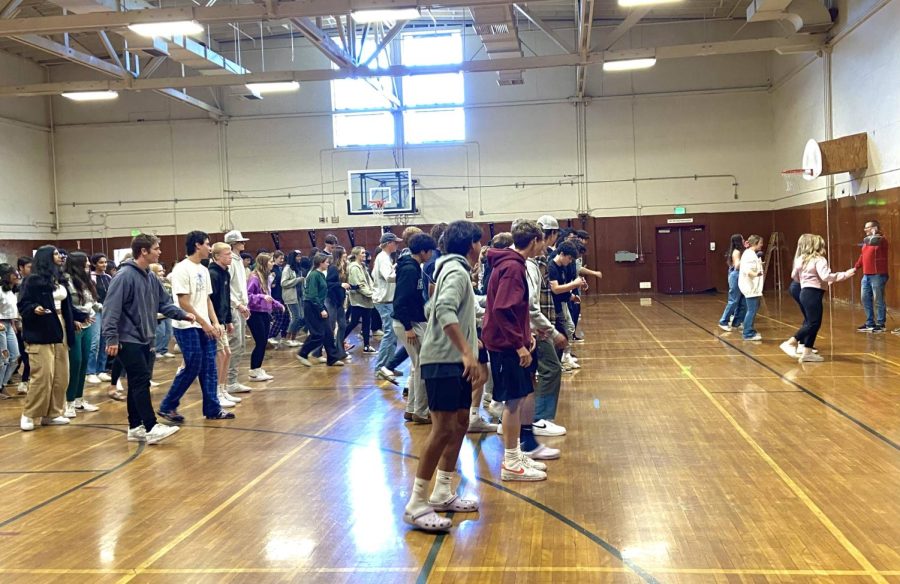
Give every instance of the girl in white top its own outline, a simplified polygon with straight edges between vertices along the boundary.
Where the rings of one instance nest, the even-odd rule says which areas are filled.
[[[13,290],[18,282],[18,275],[15,268],[3,262],[0,266],[0,399],[5,399],[9,397],[2,391],[12,375],[19,357],[18,344],[15,331],[15,323],[19,317],[16,294]]]
[[[832,272],[825,258],[826,249],[824,239],[818,235],[811,235],[804,243],[806,247],[799,252],[792,271],[792,277],[801,283],[800,300],[807,318],[805,323],[795,334],[793,339],[804,339],[806,343],[798,362],[815,362],[824,361],[823,357],[814,352],[815,339],[822,322],[824,293],[827,285],[852,277],[855,272],[854,267],[844,272]],[[786,352],[796,349],[790,339],[780,346]]]
[[[744,319],[743,340],[756,341],[762,340],[762,336],[753,328],[755,317],[758,311],[763,290],[763,263],[758,256],[758,252],[762,250],[763,242],[759,235],[750,235],[747,240],[748,247],[741,256],[739,270],[739,287],[746,300],[747,308]]]

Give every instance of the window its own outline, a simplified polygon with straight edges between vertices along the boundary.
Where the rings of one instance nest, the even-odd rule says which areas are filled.
[[[438,74],[407,76],[397,80],[387,77],[336,80],[332,82],[333,130],[335,147],[379,145],[394,145],[396,140],[409,144],[465,141],[464,80],[462,73],[442,73]],[[454,29],[403,32],[394,50],[399,52],[399,63],[412,67],[462,63],[463,57],[462,32]],[[370,67],[385,68],[390,66],[389,48],[372,61]],[[370,40],[363,49],[364,59],[371,57],[375,44]]]

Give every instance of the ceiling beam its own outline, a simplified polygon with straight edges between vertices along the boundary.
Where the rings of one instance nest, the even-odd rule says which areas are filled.
[[[343,68],[355,66],[354,58],[347,51],[332,40],[331,36],[319,27],[318,27],[313,19],[305,17],[299,17],[295,18],[291,18],[290,22],[299,29],[310,42],[331,61]]]
[[[98,34],[102,44],[108,55],[114,64],[123,69],[125,68],[122,65],[121,61],[106,32],[104,31],[99,31]]]
[[[601,50],[608,50],[632,28],[650,12],[653,8],[647,7],[636,8],[631,10],[626,18],[611,32],[609,36],[605,38],[602,44]]]
[[[379,42],[371,56],[364,62],[359,64],[362,67],[366,67],[380,55],[385,49],[396,37],[401,32],[408,22],[409,21],[402,20],[395,23],[384,35],[381,41]]]
[[[578,27],[578,51],[583,60],[590,51],[594,8],[595,3],[594,0],[580,0],[579,8]],[[576,69],[576,98],[579,99],[583,98],[586,90],[587,68],[583,65],[579,65]]]
[[[115,77],[129,78],[131,74],[123,68],[109,63],[92,55],[79,51],[47,38],[32,34],[27,34],[11,37],[16,41],[89,68]]]
[[[211,118],[218,120],[227,117],[224,111],[203,101],[193,97],[182,91],[172,88],[163,88],[156,90],[156,92],[191,106],[207,112]]]
[[[643,49],[589,53],[584,59],[579,55],[562,55],[469,61],[459,64],[414,67],[394,66],[382,70],[363,68],[337,70],[327,69],[296,71],[275,71],[236,75],[231,74],[211,76],[200,75],[187,77],[64,82],[6,86],[0,87],[0,96],[30,96],[58,94],[64,91],[115,90],[119,91],[232,86],[255,82],[266,82],[295,80],[299,82],[325,81],[355,77],[397,77],[411,75],[464,72],[472,73],[597,65],[606,60],[627,58],[638,52],[654,52],[657,59],[666,59],[772,51],[778,49],[790,49],[794,51],[816,51],[824,45],[826,35],[803,35],[793,38],[774,37],[746,40],[654,47]]]
[[[24,0],[0,0],[0,19],[9,19],[14,18],[19,11],[20,7]]]
[[[226,4],[210,6],[193,6],[138,10],[123,12],[103,12],[22,18],[0,22],[0,36],[7,36],[30,33],[39,34],[49,34],[121,29],[133,24],[167,22],[182,20],[195,20],[202,23],[223,23],[268,20],[278,20],[288,18],[328,16],[335,14],[346,14],[356,10],[397,7],[393,0],[292,0],[273,4]],[[457,7],[488,6],[509,4],[508,0],[454,0],[452,6]],[[408,4],[404,2],[404,7],[417,7],[423,10],[446,5],[432,0],[411,0]]]
[[[560,48],[566,53],[574,53],[574,48],[570,44],[557,33],[552,28],[549,24],[544,21],[528,8],[526,4],[518,3],[513,6],[527,19],[546,35]]]

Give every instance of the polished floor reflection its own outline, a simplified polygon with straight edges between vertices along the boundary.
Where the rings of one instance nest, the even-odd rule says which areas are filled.
[[[568,427],[569,435],[545,440],[563,451],[563,458],[549,463],[548,482],[503,484],[498,476],[503,447],[497,435],[469,435],[462,450],[463,491],[482,500],[480,514],[455,516],[453,532],[443,538],[412,531],[400,520],[415,470],[415,456],[428,427],[405,424],[399,389],[373,380],[367,355],[343,369],[299,367],[290,350],[269,351],[266,367],[276,380],[259,385],[235,410],[238,419],[213,423],[202,418],[197,387],[190,390],[182,410],[188,422],[169,442],[147,448],[125,441],[124,404],[107,401],[100,386],[87,389],[102,411],[79,415],[72,426],[18,431],[21,400],[0,400],[0,578],[1,582],[249,582],[866,582],[900,582],[900,336],[855,333],[862,311],[828,305],[819,348],[826,362],[800,364],[777,349],[799,324],[799,313],[790,299],[767,298],[758,321],[763,343],[745,342],[715,326],[724,304],[721,296],[654,297],[649,306],[632,296],[591,298],[584,311],[589,342],[575,347],[583,368],[564,379],[558,422]],[[159,363],[154,401],[158,404],[173,375],[177,359]]]

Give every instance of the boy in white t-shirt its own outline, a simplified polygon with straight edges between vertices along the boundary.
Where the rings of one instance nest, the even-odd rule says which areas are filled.
[[[180,400],[195,379],[199,378],[203,399],[203,414],[208,419],[233,419],[235,414],[223,410],[217,396],[217,382],[216,359],[217,339],[223,334],[210,297],[212,289],[209,271],[201,262],[209,257],[211,248],[208,235],[201,231],[191,231],[186,238],[186,249],[188,257],[177,264],[171,272],[172,291],[182,309],[195,317],[195,322],[173,322],[175,337],[184,359],[184,364],[177,374],[169,391],[161,403],[158,414],[171,422],[182,423],[185,419],[177,411]]]

